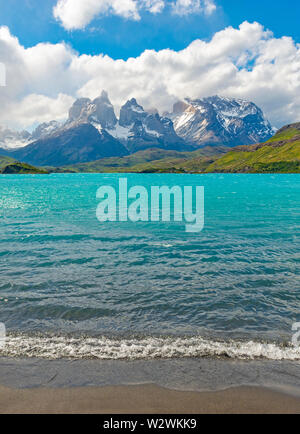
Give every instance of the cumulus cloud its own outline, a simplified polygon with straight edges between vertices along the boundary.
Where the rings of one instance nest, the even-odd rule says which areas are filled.
[[[229,27],[215,34],[211,41],[196,40],[183,50],[177,52],[169,49],[159,51],[147,50],[137,57],[126,60],[115,60],[106,55],[79,55],[66,44],[41,44],[25,49],[6,27],[0,28],[0,60],[6,65],[7,75],[7,86],[0,88],[1,101],[0,116],[0,125],[26,127],[38,122],[66,117],[68,109],[74,98],[83,96],[96,98],[104,88],[109,92],[110,97],[117,110],[128,98],[135,97],[144,107],[156,107],[161,111],[170,110],[173,102],[186,97],[197,98],[218,94],[252,100],[260,106],[274,125],[279,127],[287,123],[300,121],[300,46],[289,37],[275,38],[271,32],[265,30],[260,24],[244,22],[238,29]]]
[[[68,30],[75,29],[79,29],[83,28],[93,20],[93,18],[100,14],[113,14],[132,19],[137,20],[140,18],[138,11],[137,2],[134,0],[59,0],[53,10],[54,16],[57,20],[61,21],[62,25]]]
[[[213,0],[176,0],[172,5],[174,13],[182,16],[185,15],[199,13],[203,12],[208,15],[212,14],[216,9],[216,6]]]
[[[21,127],[20,129],[33,126],[51,120],[56,120],[61,121],[66,119],[66,114],[74,101],[74,98],[65,94],[58,94],[57,97],[52,98],[41,94],[30,94],[22,99],[18,104],[14,104],[8,105],[9,109],[10,117],[16,121],[11,123],[11,127]]]
[[[210,14],[217,8],[213,0],[174,0],[170,1],[166,0],[59,0],[53,10],[54,16],[67,30],[82,29],[86,27],[93,19],[99,15],[106,15],[111,14],[120,16],[127,19],[140,20],[140,10],[146,10],[153,14],[161,13],[165,7],[170,6],[175,14],[182,15],[187,15],[193,13],[201,13]]]
[[[66,112],[77,91],[90,78],[79,71],[72,71],[72,81],[70,82],[70,73],[71,65],[76,55],[66,44],[39,44],[31,48],[26,49],[21,45],[16,37],[12,36],[7,27],[0,27],[0,59],[4,63],[6,72],[6,87],[0,87],[0,94],[1,103],[0,112],[0,124],[18,128],[29,126],[36,122],[42,122],[51,118],[62,119],[66,117]]]

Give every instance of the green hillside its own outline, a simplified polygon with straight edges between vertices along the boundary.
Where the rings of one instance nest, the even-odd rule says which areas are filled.
[[[166,159],[159,160],[141,164],[130,167],[130,172],[143,173],[203,173],[206,169],[210,165],[219,157],[217,156],[206,157],[204,156],[200,157],[188,158]]]
[[[289,125],[279,130],[276,135],[265,143],[251,146],[238,147],[231,150],[212,164],[206,168],[205,172],[244,173],[300,173],[300,123]]]
[[[48,172],[42,169],[37,168],[28,164],[19,162],[9,157],[6,157],[0,156],[0,174],[47,174]]]
[[[0,156],[0,174],[1,172],[7,165],[12,164],[16,161],[15,160],[9,157],[4,156]]]
[[[229,149],[225,147],[214,147],[209,146],[190,152],[182,152],[165,150],[156,148],[144,150],[128,156],[122,157],[115,157],[107,158],[88,163],[83,163],[75,165],[62,167],[58,169],[48,169],[56,172],[91,173],[102,173],[137,172],[145,173],[146,172],[183,172],[191,170],[190,166],[195,166],[198,172],[203,163],[203,169],[213,162],[216,155],[222,155]]]
[[[191,152],[167,151],[163,149],[147,149],[125,157],[116,157],[106,158],[88,163],[83,163],[70,166],[65,166],[58,169],[47,168],[51,171],[60,172],[87,173],[91,173],[138,172],[171,172],[182,171],[185,164],[195,159],[198,160],[207,159],[211,162],[214,161],[210,158],[216,154],[221,155],[229,148],[223,147],[214,147],[208,146],[204,148]]]

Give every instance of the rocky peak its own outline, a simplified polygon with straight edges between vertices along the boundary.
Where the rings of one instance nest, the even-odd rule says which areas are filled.
[[[76,100],[72,106],[69,111],[69,121],[76,121],[82,118],[87,113],[88,107],[91,103],[91,100],[88,98],[81,98]]]
[[[174,130],[172,121],[166,118],[160,117],[158,113],[155,114],[147,114],[143,122],[146,130],[149,133],[158,136],[156,137],[161,136],[166,133],[166,128],[170,129],[169,130],[168,133],[171,131],[173,134]]]
[[[123,127],[127,127],[133,124],[137,121],[141,121],[142,123],[143,119],[147,116],[147,114],[144,110],[143,107],[138,104],[135,98],[132,98],[132,99],[126,102],[126,104],[121,107],[119,124]]]
[[[117,119],[115,115],[114,108],[109,99],[106,91],[102,91],[101,96],[97,98],[92,102],[94,109],[91,115],[91,119],[99,123],[103,129],[109,128],[113,128],[117,123]]]
[[[102,91],[101,95],[92,101],[88,98],[81,98],[75,101],[69,112],[69,123],[77,122],[82,123],[95,123],[100,125],[104,129],[108,128],[112,128],[116,125],[117,121],[114,110],[113,106],[109,100],[108,95],[106,91]]]

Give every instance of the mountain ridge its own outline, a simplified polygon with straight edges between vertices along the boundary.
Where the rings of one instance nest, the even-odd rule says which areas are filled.
[[[19,133],[21,138],[16,149],[1,149],[1,133],[0,137],[0,153],[34,165],[43,166],[58,166],[89,162],[108,157],[120,157],[140,151],[153,148],[183,152],[189,152],[207,146],[225,146],[230,147],[252,143],[269,138],[273,129],[270,124],[265,118],[262,111],[254,103],[243,100],[216,96],[202,99],[179,101],[174,105],[172,114],[160,116],[156,109],[146,111],[133,97],[121,107],[119,120],[106,91],[102,91],[101,95],[93,100],[86,98],[78,98],[70,108],[67,121],[63,123],[54,120],[40,125],[28,136],[28,132]],[[25,146],[20,145],[27,140],[31,141]],[[6,137],[12,137],[11,133],[6,133]]]

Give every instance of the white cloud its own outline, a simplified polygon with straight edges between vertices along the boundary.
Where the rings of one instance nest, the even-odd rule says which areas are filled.
[[[0,87],[5,86],[6,84],[6,72],[5,65],[2,63],[0,63]]]
[[[10,117],[18,121],[11,126],[14,126],[29,127],[51,120],[66,120],[66,114],[74,101],[74,98],[65,94],[58,94],[57,97],[52,98],[44,95],[36,94],[30,94],[22,99],[18,104],[14,104],[8,105]]]
[[[163,0],[140,0],[140,6],[152,13],[155,14],[162,12],[165,7],[165,1]]]
[[[54,16],[58,20],[60,20],[63,26],[68,30],[75,29],[79,29],[83,28],[93,20],[98,14],[113,14],[132,19],[137,20],[140,18],[138,12],[136,0],[59,0],[53,10]]]
[[[124,0],[58,0],[56,5],[53,9],[54,16],[67,30],[80,29],[84,28],[96,17],[100,15],[106,15],[111,14],[120,16],[129,19],[140,20],[140,10],[146,10],[153,14],[161,13],[165,7],[170,6],[175,14],[182,15],[187,15],[193,13],[204,13],[209,15],[217,8],[213,0]]]
[[[190,14],[201,13],[203,12],[208,15],[212,14],[216,9],[216,4],[215,6],[214,0],[176,0],[173,4],[173,12],[176,14],[181,15],[181,16]]]
[[[300,121],[300,44],[295,44],[290,37],[276,38],[259,24],[245,22],[237,29],[229,27],[215,34],[211,41],[196,40],[183,50],[178,52],[168,49],[159,51],[147,50],[138,57],[125,60],[115,60],[106,55],[78,55],[67,44],[41,44],[25,49],[6,27],[0,27],[0,61],[5,64],[7,72],[7,87],[0,87],[0,125],[22,128],[38,122],[66,117],[68,109],[74,98],[84,96],[93,98],[99,95],[103,88],[107,90],[114,105],[118,108],[129,98],[134,97],[145,107],[156,107],[161,111],[170,110],[172,103],[185,97],[197,98],[217,94],[249,99],[261,106],[274,125],[279,127],[286,123]]]

